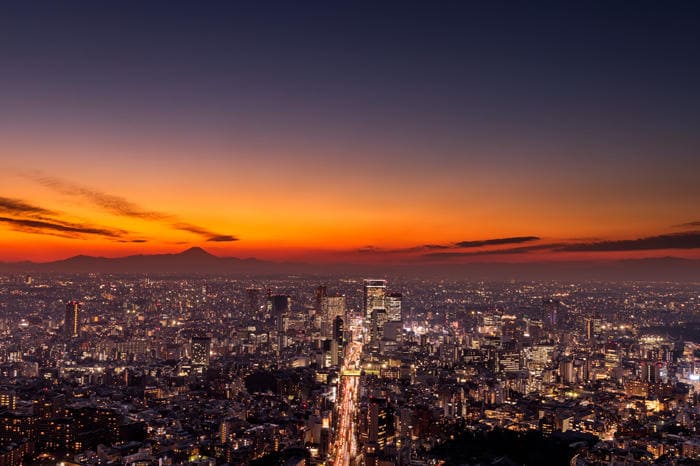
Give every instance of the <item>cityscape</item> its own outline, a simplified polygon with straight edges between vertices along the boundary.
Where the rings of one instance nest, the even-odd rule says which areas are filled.
[[[3,276],[0,286],[2,344],[0,348],[1,464],[110,464],[228,464],[349,465],[501,464],[492,461],[508,457],[509,464],[692,464],[700,458],[698,401],[700,384],[700,297],[697,284],[486,282],[332,277],[320,283],[316,277],[241,279],[212,276],[119,276],[97,274],[62,276]],[[522,449],[520,441],[539,448]]]
[[[491,0],[389,1],[6,0],[0,3],[0,466],[575,466],[700,465],[700,1],[560,2]]]

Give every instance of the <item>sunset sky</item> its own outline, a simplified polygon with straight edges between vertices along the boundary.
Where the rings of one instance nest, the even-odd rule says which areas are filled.
[[[81,254],[109,256],[174,252],[198,245],[217,255],[330,262],[525,261],[669,256],[700,258],[700,9],[695,2],[565,2],[535,9],[534,2],[427,2],[421,3],[259,2],[17,2],[0,6],[0,261],[51,260]]]

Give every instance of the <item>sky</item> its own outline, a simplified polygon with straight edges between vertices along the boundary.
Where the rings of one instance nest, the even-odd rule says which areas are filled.
[[[0,261],[47,261],[79,254],[109,256],[177,252],[195,245],[221,256],[328,262],[415,262],[588,260],[669,256],[700,258],[700,13],[697,2],[214,2],[162,2],[20,1],[0,4]]]

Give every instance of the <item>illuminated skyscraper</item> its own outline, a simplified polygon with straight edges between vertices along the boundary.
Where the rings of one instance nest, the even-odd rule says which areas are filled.
[[[387,296],[385,301],[387,314],[390,321],[402,321],[402,293],[392,293]]]
[[[323,296],[321,299],[321,317],[320,322],[321,338],[331,338],[333,333],[333,323],[336,317],[344,318],[346,310],[346,301],[345,296]]]
[[[73,338],[79,336],[80,324],[80,316],[81,304],[77,301],[71,301],[66,304],[66,308],[64,324],[64,333],[67,338]]]
[[[383,309],[373,309],[370,320],[370,345],[373,350],[377,351],[380,347],[380,342],[384,334],[384,328],[388,318],[386,311]]]
[[[386,288],[387,284],[386,280],[366,279],[364,281],[364,301],[363,299],[364,315],[368,322],[371,317],[372,311],[376,309],[386,309],[385,296],[386,298]]]
[[[386,399],[372,397],[369,401],[369,408],[368,413],[369,417],[368,428],[368,441],[375,444],[381,449],[386,446],[389,423],[389,418],[387,410],[387,404]]]
[[[210,361],[211,341],[210,337],[193,337],[191,341],[191,359],[193,364],[199,365],[208,366]]]

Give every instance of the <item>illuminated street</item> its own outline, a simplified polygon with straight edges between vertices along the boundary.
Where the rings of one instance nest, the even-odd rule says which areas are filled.
[[[357,409],[359,393],[359,376],[345,375],[341,381],[341,400],[339,406],[338,414],[339,418],[338,427],[333,447],[334,457],[333,464],[337,466],[348,465],[355,456],[357,450],[355,426],[355,420]],[[353,340],[350,344],[343,367],[343,371],[353,370],[357,368],[362,350],[362,343]]]

